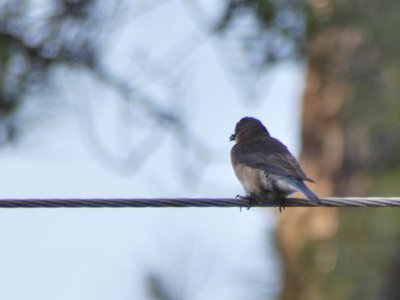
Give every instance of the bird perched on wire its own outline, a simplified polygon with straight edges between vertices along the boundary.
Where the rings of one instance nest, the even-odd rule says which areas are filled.
[[[265,126],[257,119],[250,117],[243,117],[236,125],[234,134],[231,135],[230,140],[236,142],[231,151],[231,160],[233,168],[237,177],[243,186],[247,194],[245,198],[249,199],[249,207],[252,202],[265,197],[269,199],[281,199],[297,191],[305,195],[308,199],[316,204],[320,204],[320,199],[305,185],[303,181],[315,182],[306,176],[295,157],[289,151],[285,145],[275,138],[271,137]],[[280,207],[284,207],[283,202],[280,202]]]

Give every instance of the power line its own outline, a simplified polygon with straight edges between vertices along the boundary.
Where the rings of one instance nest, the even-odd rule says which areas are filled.
[[[241,198],[131,198],[133,199],[124,198],[104,199],[106,198],[88,199],[63,199],[0,199],[0,208],[100,208],[157,207],[241,207],[245,208],[249,207],[249,200]],[[357,197],[331,197],[329,198],[321,198],[322,205],[316,205],[306,199],[299,198],[269,199],[260,200],[256,203],[252,203],[250,207],[280,207],[283,203],[285,207],[308,207],[312,206],[316,207],[320,206],[325,207],[395,207],[400,206],[400,197],[369,197],[365,198]]]

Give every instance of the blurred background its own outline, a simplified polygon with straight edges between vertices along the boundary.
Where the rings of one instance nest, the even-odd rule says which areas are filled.
[[[245,115],[256,117],[299,158],[307,174],[317,182],[311,188],[321,196],[398,196],[400,192],[400,101],[400,58],[398,53],[400,37],[400,3],[395,1],[265,0],[158,0],[136,1],[72,0],[0,0],[0,198],[71,197],[231,197],[244,193],[231,168],[229,153],[232,144],[227,141],[237,121]],[[0,211],[0,299],[7,299],[287,299],[398,299],[400,295],[398,280],[400,273],[400,219],[396,209],[358,209],[289,208],[280,214],[274,209],[186,209],[4,209]]]

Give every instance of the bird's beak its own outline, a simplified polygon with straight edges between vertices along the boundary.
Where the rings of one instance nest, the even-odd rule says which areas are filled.
[[[236,138],[236,134],[232,134],[229,139],[230,141],[234,141]]]

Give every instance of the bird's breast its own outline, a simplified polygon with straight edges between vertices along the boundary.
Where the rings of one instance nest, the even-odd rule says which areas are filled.
[[[258,169],[252,168],[244,164],[237,163],[233,163],[233,168],[236,175],[239,180],[243,186],[247,194],[260,194],[265,189],[264,185],[265,177],[264,171]]]

